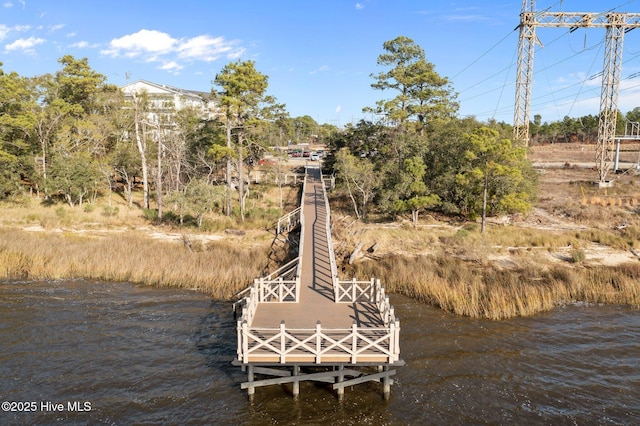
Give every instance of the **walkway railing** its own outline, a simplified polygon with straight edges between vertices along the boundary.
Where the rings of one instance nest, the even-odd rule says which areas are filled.
[[[331,228],[331,223],[330,208],[327,194],[326,189],[326,184],[324,179],[324,175],[321,175],[322,184],[324,200],[325,200],[326,218],[325,226],[326,228],[326,235],[329,253],[332,282],[334,289],[339,278],[338,275],[337,266],[332,239]],[[335,300],[338,301],[337,297]]]
[[[300,257],[298,256],[276,270],[269,274],[264,276],[264,280],[270,281],[274,280],[279,277],[289,278],[289,277],[293,276],[297,278],[295,274],[299,261]]]
[[[233,304],[234,315],[238,307],[242,307],[241,319],[238,322],[244,321],[252,323],[259,302],[273,303],[294,302],[299,302],[301,279],[303,244],[300,244],[299,253],[298,257],[292,260],[275,271],[265,276],[254,280],[254,284],[237,294],[238,301]],[[281,220],[285,217],[295,217],[301,227],[300,241],[303,241],[304,231],[304,216],[301,206],[279,220],[277,229],[279,233]],[[307,180],[305,176],[303,184],[303,198]],[[295,270],[295,275],[293,280],[287,279]],[[287,221],[286,223],[290,224],[294,222]]]
[[[384,325],[388,327],[389,325],[398,321],[395,316],[394,309],[385,293],[384,287],[380,284],[380,280],[371,279],[370,281],[358,281],[355,279],[348,281],[342,281],[338,280],[334,286],[334,293],[336,302],[341,303],[372,303],[376,305],[382,317]]]
[[[350,329],[323,329],[319,321],[314,329],[296,329],[286,328],[285,321],[281,322],[280,328],[250,328],[245,320],[238,324],[238,335],[245,336],[239,344],[238,358],[247,363],[251,357],[252,361],[276,362],[283,363],[290,362],[313,362],[317,364],[324,362],[346,362],[354,364],[358,362],[381,362],[392,363],[399,360],[399,321],[393,322],[387,327],[381,328],[359,327],[354,323]]]
[[[301,207],[299,207],[279,218],[277,222],[274,227],[277,236],[278,235],[283,232],[289,232],[301,223]]]
[[[379,280],[363,281],[339,281],[331,237],[330,210],[325,186],[323,182],[326,211],[326,222],[325,229],[330,255],[332,280],[335,302],[342,303],[369,303],[375,305],[381,317],[382,326],[359,326],[355,323],[349,328],[323,328],[319,320],[314,329],[299,329],[287,328],[285,322],[281,322],[279,328],[263,328],[251,327],[259,303],[294,303],[299,301],[305,229],[303,209],[300,208],[299,217],[301,228],[299,257],[293,260],[267,276],[256,279],[251,287],[242,293],[249,293],[242,301],[242,317],[237,322],[237,333],[238,337],[237,356],[243,363],[256,362],[270,362],[287,363],[304,362],[320,364],[324,362],[345,363],[367,362],[391,364],[399,360],[399,338],[400,324]],[[303,185],[303,198],[301,203],[303,208],[307,185],[306,176]],[[288,280],[284,278],[290,276],[295,267],[295,280]]]

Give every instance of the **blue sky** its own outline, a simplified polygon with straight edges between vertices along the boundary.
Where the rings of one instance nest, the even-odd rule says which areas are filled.
[[[255,60],[257,70],[269,76],[269,93],[285,104],[292,116],[310,115],[318,122],[342,125],[348,122],[376,118],[362,112],[362,108],[394,94],[371,89],[371,75],[384,70],[375,63],[384,42],[401,35],[409,37],[422,47],[439,74],[449,78],[460,102],[460,116],[473,115],[482,120],[491,118],[512,123],[515,92],[516,61],[520,0],[460,0],[452,1],[382,0],[264,1],[238,0],[228,1],[208,0],[0,0],[0,61],[5,71],[15,71],[24,76],[33,76],[59,70],[58,59],[67,53],[79,58],[87,57],[93,69],[107,76],[109,82],[118,85],[141,79],[193,90],[210,91],[215,74],[232,60]],[[560,120],[566,115],[575,117],[598,112],[605,31],[597,28],[582,29],[572,32],[558,28],[538,28],[537,35],[543,45],[536,48],[532,114],[541,114],[544,121]],[[633,76],[640,71],[640,28],[626,34],[619,106],[624,113],[640,105],[640,77]],[[640,0],[537,0],[535,9],[572,12],[601,12],[614,9],[619,12],[640,13]]]

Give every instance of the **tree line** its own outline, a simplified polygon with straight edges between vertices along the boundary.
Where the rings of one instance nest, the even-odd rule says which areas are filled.
[[[330,140],[336,153],[333,166],[342,180],[356,216],[365,219],[373,212],[393,216],[410,215],[413,224],[417,226],[420,213],[434,208],[446,214],[482,218],[482,231],[487,216],[504,212],[527,212],[536,196],[536,174],[526,156],[526,148],[511,145],[512,127],[503,123],[490,122],[482,123],[472,117],[459,119],[456,95],[448,79],[437,74],[434,65],[426,60],[425,52],[412,39],[402,36],[384,43],[378,64],[386,68],[381,73],[370,75],[374,80],[372,88],[394,94],[392,98],[378,101],[375,106],[364,108],[382,118],[377,121],[361,121],[354,125],[350,125]]]
[[[268,77],[256,70],[254,61],[228,63],[213,79],[211,93],[207,96],[217,103],[218,113],[214,119],[206,119],[194,108],[177,108],[170,99],[160,104],[143,92],[127,97],[103,75],[91,68],[86,58],[79,59],[66,55],[59,59],[60,71],[28,78],[14,72],[4,73],[0,62],[0,200],[27,193],[49,202],[64,202],[76,207],[118,190],[132,206],[134,192],[141,185],[143,194],[142,207],[149,210],[155,197],[155,213],[162,219],[163,206],[168,202],[181,221],[185,214],[194,215],[200,225],[203,214],[216,208],[228,215],[232,214],[232,198],[240,205],[238,216],[244,219],[244,201],[247,195],[244,169],[251,166],[272,146],[327,138],[335,126],[317,124],[310,116],[290,117],[283,106],[267,93]]]
[[[526,157],[526,148],[512,145],[512,126],[503,122],[481,122],[473,117],[459,118],[457,96],[449,79],[438,74],[422,48],[409,38],[401,36],[384,43],[377,62],[383,71],[371,75],[373,89],[392,96],[362,110],[378,118],[348,124],[343,128],[317,123],[310,116],[290,117],[285,106],[268,93],[268,76],[256,70],[254,61],[238,61],[227,64],[213,77],[210,98],[216,101],[218,113],[215,118],[205,119],[193,108],[176,109],[170,101],[160,106],[144,92],[127,97],[103,75],[91,68],[87,60],[65,55],[59,61],[61,68],[55,73],[29,77],[3,72],[0,62],[0,199],[28,193],[51,202],[65,202],[74,207],[118,191],[132,204],[134,191],[142,185],[143,207],[150,210],[155,197],[155,214],[162,219],[164,205],[169,205],[181,222],[186,213],[195,216],[199,225],[204,215],[214,209],[244,221],[247,192],[244,173],[273,146],[312,141],[326,144],[334,154],[324,166],[337,174],[357,217],[365,220],[373,213],[395,216],[408,215],[416,225],[421,213],[432,208],[449,215],[482,218],[483,230],[486,216],[509,212],[527,212],[536,198],[536,174]],[[537,114],[531,124],[532,143],[591,141],[597,134],[597,117],[590,116],[547,123]],[[640,118],[640,107],[619,118],[619,123]]]

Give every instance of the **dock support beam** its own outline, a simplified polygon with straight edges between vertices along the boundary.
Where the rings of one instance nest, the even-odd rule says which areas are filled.
[[[300,384],[299,380],[294,380],[293,383],[292,392],[294,400],[298,399],[300,391]],[[293,376],[296,377],[299,375],[299,367],[298,365],[294,365],[292,371]]]
[[[250,364],[247,367],[247,376],[249,384],[248,388],[247,389],[248,396],[250,401],[253,401],[254,396],[255,392],[255,387],[251,386],[254,380],[254,366]]]
[[[389,374],[385,374],[382,379],[383,385],[383,397],[386,402],[390,399],[391,386],[391,382]],[[383,370],[385,373],[389,371],[389,369],[388,365],[384,365]]]
[[[339,373],[336,379],[337,384],[338,383],[342,383],[344,380],[344,367],[341,363],[339,366]],[[341,401],[344,399],[344,387],[340,386],[342,387],[338,387],[337,392],[338,400]]]

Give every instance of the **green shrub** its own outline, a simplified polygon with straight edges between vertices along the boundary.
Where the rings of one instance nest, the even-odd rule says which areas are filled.
[[[570,256],[570,258],[572,263],[582,263],[586,259],[586,255],[584,249],[575,248],[571,251]]]
[[[119,212],[119,208],[116,206],[104,206],[102,209],[102,216],[107,217],[112,217],[117,216]]]

